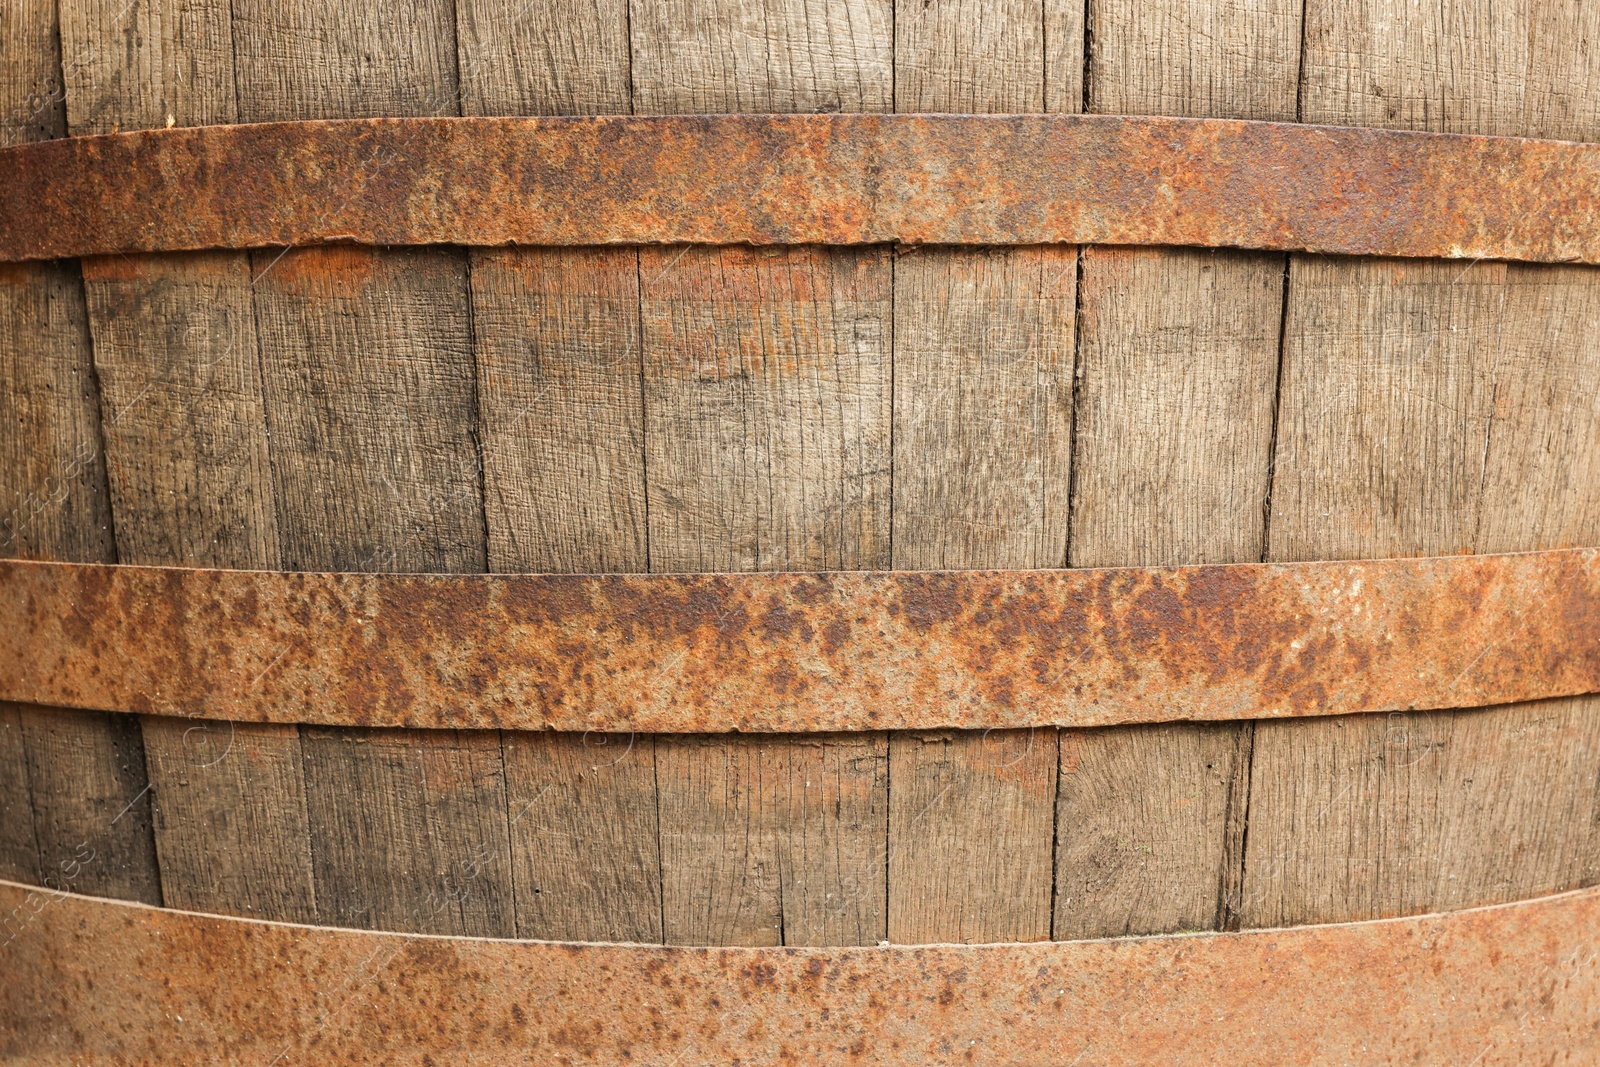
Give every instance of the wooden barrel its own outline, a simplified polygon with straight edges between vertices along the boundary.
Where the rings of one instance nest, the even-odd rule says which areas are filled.
[[[1360,559],[1522,551],[1600,544],[1600,274],[1585,266],[1171,248],[685,245],[587,248],[337,247],[110,256],[0,266],[0,554],[39,560],[275,570],[468,573],[1005,569]],[[386,931],[678,945],[787,946],[1021,942],[1299,925],[1449,911],[1552,894],[1600,882],[1600,703],[1581,696],[1468,710],[1098,728],[775,735],[598,734],[261,725],[0,704],[0,877],[170,908]],[[1233,118],[1574,140],[1600,139],[1600,19],[1578,3],[1533,6],[1111,0],[1027,5],[851,0],[512,2],[62,2],[27,1],[8,11],[0,68],[7,143],[160,127],[359,117],[740,112],[1064,112]]]

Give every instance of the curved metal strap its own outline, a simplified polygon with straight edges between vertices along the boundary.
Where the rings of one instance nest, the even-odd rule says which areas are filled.
[[[1255,932],[1044,944],[854,948],[691,948],[564,944],[403,935],[298,926],[162,910],[0,883],[0,908],[8,917],[0,961],[0,1028],[7,1050],[31,1063],[182,1064],[223,1062],[696,1064],[863,1063],[1108,1064],[1471,1063],[1477,1066],[1590,1061],[1600,1054],[1600,889],[1444,915]]]
[[[884,242],[1002,245],[1063,242],[1210,246],[1376,255],[1600,262],[1600,145],[1222,120],[1056,115],[999,116],[749,115],[656,117],[395,119],[202,127],[50,141],[0,151],[0,260],[319,243],[535,245],[660,243],[845,244]]]
[[[251,721],[337,725],[673,732],[778,732],[1099,725],[1178,720],[1218,720],[1477,706],[1600,691],[1600,549],[1401,560],[1095,570],[702,575],[476,576],[283,573],[0,562],[0,699],[81,708]]]

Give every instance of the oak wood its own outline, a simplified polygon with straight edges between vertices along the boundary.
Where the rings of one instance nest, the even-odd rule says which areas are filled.
[[[1040,567],[1064,564],[1071,433],[1071,389],[1076,257],[1070,249],[918,249],[895,263],[895,491],[893,565],[898,568]],[[891,737],[890,940],[1025,940],[1050,936],[1055,731],[1001,733],[896,734]],[[922,3],[901,2],[896,23],[896,109],[900,111],[1038,111],[1046,106],[1046,73],[1047,29],[1062,25],[1061,5]],[[997,763],[995,753],[1020,746],[1029,757]]]
[[[504,249],[472,253],[473,312],[490,570],[502,572],[625,572],[646,570],[645,467],[637,253],[631,249]]]
[[[1197,250],[1092,248],[1083,252],[1070,563],[1075,566],[1250,562],[1262,558],[1284,275],[1283,257]],[[1059,810],[1056,937],[1157,933],[1230,924],[1234,912],[1245,827],[1251,725],[1221,727],[1169,726],[1064,735]],[[1089,111],[1282,120],[1295,116],[1300,16],[1298,3],[1242,4],[1226,0],[1181,0],[1169,5],[1097,0],[1088,6],[1091,47],[1086,92]]]
[[[278,527],[270,467],[248,258],[239,252],[194,255],[114,257],[84,261],[85,293],[105,411],[101,422],[120,559],[130,563],[257,568],[278,567]],[[296,730],[145,718],[142,734],[150,778],[154,828],[164,899],[172,906],[285,920],[309,920],[315,915],[300,747]],[[231,25],[227,5],[216,0],[166,0],[152,4],[68,3],[62,12],[64,44],[76,61],[67,70],[68,109],[73,133],[232,122],[236,116]]]
[[[462,114],[469,115],[552,115],[628,113],[631,101],[631,60],[628,34],[628,0],[559,0],[530,3],[525,0],[456,0]]]
[[[0,878],[27,884],[41,884],[38,842],[34,829],[33,802],[28,770],[20,707],[11,702],[0,702]]]
[[[1571,398],[1593,393],[1592,321],[1593,283],[1586,271],[1507,269],[1491,264],[1390,264],[1294,258],[1291,275],[1281,426],[1271,534],[1273,558],[1532,549],[1595,536],[1595,423]],[[1595,877],[1594,807],[1600,767],[1591,734],[1596,703],[1590,698],[1444,715],[1387,716],[1258,728],[1243,917],[1246,924],[1355,918],[1502,900],[1565,888]],[[1305,119],[1458,132],[1586,138],[1595,136],[1594,14],[1573,3],[1527,6],[1454,1],[1445,5],[1345,6],[1316,3],[1307,7]]]
[[[482,572],[487,563],[466,254],[456,251],[334,248],[252,254],[252,276],[285,568]],[[413,929],[509,935],[516,929],[503,763],[497,735],[412,735],[351,731],[302,739],[319,917]],[[240,121],[460,114],[454,5],[443,0],[399,6],[340,2],[305,6],[238,0],[233,5]]]
[[[630,13],[634,110],[639,114],[755,112],[875,112],[892,110],[893,0],[756,0],[740,3],[729,0],[631,0]]]

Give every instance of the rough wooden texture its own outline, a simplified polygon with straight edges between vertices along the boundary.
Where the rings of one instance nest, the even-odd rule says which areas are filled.
[[[201,254],[170,257],[150,256],[93,259],[84,263],[85,289],[105,414],[102,424],[120,560],[131,563],[270,569],[277,567],[277,521],[274,507],[248,261],[242,254]]]
[[[660,784],[664,924],[667,943],[729,945],[827,945],[876,943],[886,935],[883,899],[885,817],[888,785],[886,744],[881,734],[836,739],[764,737],[733,743],[723,738],[658,738],[657,773]]]
[[[972,943],[1045,940],[1051,936],[1052,832],[1058,753],[1056,730],[942,734],[895,734],[890,747],[891,779],[888,940],[901,943]]]
[[[850,569],[883,567],[888,558],[889,376],[890,295],[885,251],[697,249],[641,250],[651,565],[656,570]],[[812,763],[840,766],[862,759],[861,747],[883,741],[857,738],[832,742],[727,738],[700,744],[658,742],[666,939],[734,943],[747,936],[778,944],[792,918],[796,937],[876,940],[882,929],[883,820],[870,814],[876,793],[857,784],[839,787],[840,806],[819,805],[804,780]],[[807,842],[852,842],[833,857]],[[850,899],[848,911],[828,916],[826,906]],[[743,839],[758,826],[754,851]],[[686,814],[704,822],[668,822]]]
[[[1219,924],[1231,790],[1240,753],[1238,728],[1231,725],[1180,724],[1061,732],[1056,892],[1053,937],[1058,940],[1214,929]]]
[[[1046,567],[1064,564],[1071,434],[1071,373],[1077,264],[1074,251],[1058,249],[981,250],[932,248],[898,257],[895,264],[895,488],[893,567]],[[1025,940],[1050,936],[1055,731],[1042,732],[905,734],[891,736],[890,940]],[[1042,111],[1046,101],[1047,21],[1058,27],[1062,5],[910,2],[898,5],[895,58],[897,111]],[[996,758],[1014,747],[1029,754],[1015,762]]]
[[[637,113],[890,111],[893,102],[894,0],[757,0],[748,4],[721,0],[633,0],[630,6],[634,108]]]
[[[0,54],[0,147],[65,136],[66,118],[61,79],[61,59],[56,0],[10,0],[0,8],[0,41],[5,42]]]
[[[256,309],[274,474],[278,488],[283,562],[292,569],[379,571],[481,572],[486,566],[477,454],[473,436],[475,409],[465,265],[460,254],[447,250],[418,250],[401,253],[345,247],[252,253]]]
[[[624,572],[646,570],[643,406],[639,341],[638,255],[633,249],[509,250],[474,252],[471,271],[490,569],[499,572]]]
[[[1295,121],[1300,57],[1302,3],[1295,0],[1164,0],[1156,4],[1134,0],[1089,0],[1091,47],[1087,109],[1101,114],[1145,114],[1202,117],[1232,117],[1282,121]],[[1356,6],[1358,0],[1339,0],[1346,6]]]
[[[350,0],[305,4],[285,4],[277,0],[231,0],[238,85],[238,122],[255,122],[334,118],[452,115],[460,113],[453,3],[443,0],[398,4],[374,4]]]
[[[332,248],[251,256],[284,567],[341,570],[482,571],[486,558],[466,256],[458,251]],[[353,731],[302,738],[319,918],[395,928],[504,935],[515,931],[503,767],[498,736],[414,735]],[[301,6],[238,0],[233,4],[240,121],[459,114],[454,5],[441,0],[399,7],[352,2]]]
[[[84,262],[85,292],[104,407],[102,423],[120,560],[131,563],[271,569],[279,565],[277,520],[270,466],[248,256],[235,253],[117,257]],[[296,730],[146,718],[143,733],[163,894],[170,906],[282,920],[311,920],[315,912],[300,744]],[[67,70],[68,108],[74,134],[231,122],[236,117],[232,35],[227,4],[211,0],[179,0],[118,4],[68,3],[62,13],[65,48],[80,61]]]
[[[1071,551],[1072,565],[1088,567],[1250,562],[1261,559],[1277,368],[1283,277],[1282,258],[1227,252],[1176,253],[1157,249],[1091,248],[1084,252]]]
[[[656,793],[655,740],[649,736],[554,733],[507,733],[503,739],[518,936],[550,940],[662,942],[661,878]]]
[[[1600,443],[1590,403],[1594,389],[1594,282],[1587,271],[1296,259],[1292,265],[1270,551],[1274,558],[1530,549],[1594,538]],[[1389,716],[1258,728],[1243,915],[1246,924],[1345,919],[1501,900],[1569,887],[1595,875],[1596,702],[1591,698],[1456,714]],[[1575,4],[1504,6],[1483,2],[1397,8],[1312,4],[1307,11],[1304,118],[1455,132],[1593,138],[1600,73],[1593,54],[1594,14]]]
[[[0,878],[27,884],[41,884],[38,843],[34,829],[32,802],[20,708],[14,703],[0,703]]]
[[[980,2],[976,0],[897,0],[895,18],[895,110],[903,112],[1008,113],[1047,112],[1079,112],[1083,105],[1084,4],[1067,0]]]
[[[155,853],[145,761],[138,720],[129,717],[19,705],[29,782],[34,798],[34,831],[38,842],[40,874],[75,892],[155,904],[163,903]]]
[[[1074,312],[1078,253],[1072,248],[1025,248],[972,253],[938,249],[909,251],[895,258],[895,394],[894,565],[912,569],[1062,566],[1066,556],[1071,438]]]
[[[302,731],[320,922],[325,924],[451,935],[511,936],[515,929],[510,867],[506,794],[500,739],[495,732],[441,731],[330,730],[308,727]]]
[[[462,114],[471,115],[550,115],[628,113],[631,99],[631,60],[628,35],[628,0],[564,0],[530,3],[525,0],[456,0]]]
[[[882,250],[690,248],[640,250],[651,564],[656,570],[871,569],[888,563],[890,306],[887,253]]]
[[[1085,566],[1250,562],[1262,558],[1285,268],[1282,257],[1192,250],[1092,248],[1082,254],[1070,563]],[[1245,821],[1252,726],[1167,726],[1063,735],[1058,815],[1056,936],[1105,936],[1227,926],[1236,910]],[[1167,5],[1098,0],[1088,6],[1091,44],[1086,96],[1090,112],[1292,120],[1295,116],[1301,15],[1299,4],[1246,5],[1229,0],[1185,0]]]
[[[60,11],[68,114],[74,135],[109,133],[124,130],[231,123],[236,120],[232,30],[227,0],[65,0]]]

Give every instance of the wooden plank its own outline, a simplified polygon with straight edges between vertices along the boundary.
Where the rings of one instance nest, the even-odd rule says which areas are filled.
[[[1017,113],[1045,111],[1045,5],[1034,0],[941,0],[935,4],[916,0],[897,0],[895,14],[894,83],[894,110],[904,112]]]
[[[1051,935],[1053,805],[1056,793],[1058,746],[1056,730],[986,732],[982,734],[895,734],[890,747],[891,777],[888,940],[901,943],[975,943],[1047,940]]]
[[[65,64],[66,105],[73,135],[100,134],[129,130],[231,123],[237,121],[233,61],[233,42],[227,0],[69,0],[61,6],[61,34]]]
[[[1074,303],[1078,267],[1076,249],[1048,247],[958,253],[942,249],[908,251],[895,259],[895,396],[894,565],[901,568],[1056,567],[1066,556],[1071,436]]]
[[[693,248],[640,250],[651,565],[654,570],[861,569],[884,566],[888,557],[889,341],[891,306],[887,255],[881,250]],[[885,823],[874,760],[883,738],[866,735],[831,741],[776,738],[657,742],[666,940],[717,938],[717,943],[779,943],[793,921],[796,944],[837,937],[844,943],[871,943],[882,938]],[[724,852],[740,859],[730,867],[706,857]],[[817,788],[835,801],[819,804]]]
[[[337,247],[251,257],[283,563],[289,569],[483,571],[486,560],[466,256],[451,250],[388,251]],[[319,919],[440,932],[509,935],[515,932],[503,762],[497,735],[318,731],[302,738]],[[247,0],[233,4],[240,121],[459,114],[454,6],[442,0],[392,9],[350,2],[294,7]]]
[[[897,258],[895,265],[895,476],[893,566],[899,568],[1050,567],[1064,564],[1068,491],[1076,250],[1026,249],[1002,251],[925,249]],[[889,938],[895,941],[1026,940],[1050,936],[1056,732],[1019,732],[900,734],[891,736]],[[897,111],[1042,111],[1046,103],[1046,26],[1062,26],[1061,5],[941,3],[932,6],[907,0],[897,8],[895,66]],[[996,753],[1015,749],[1027,756],[997,761]],[[997,841],[995,818],[1007,820]]]
[[[1529,549],[1596,537],[1597,427],[1587,399],[1594,393],[1594,282],[1584,270],[1325,262],[1293,260],[1270,549],[1273,558]],[[1399,715],[1264,727],[1258,733],[1243,918],[1247,925],[1346,919],[1463,906],[1555,891],[1594,877],[1596,781],[1600,763],[1593,735],[1596,701],[1584,698],[1445,715]],[[1593,14],[1572,3],[1525,7],[1458,2],[1435,8],[1307,7],[1305,118],[1459,132],[1592,138],[1600,72],[1585,42],[1594,36]]]
[[[631,249],[476,249],[470,271],[489,567],[495,571],[586,572],[647,570],[642,390],[637,253]],[[654,739],[647,737],[515,732],[502,737],[518,936],[551,939],[659,942],[663,939]],[[626,114],[632,107],[626,0],[527,5],[498,0],[466,0],[457,4],[464,114]]]
[[[1088,111],[1105,114],[1141,114],[1295,121],[1300,58],[1302,4],[1296,0],[1168,0],[1155,4],[1126,0],[1093,0],[1088,4],[1091,57],[1088,79]],[[1353,9],[1358,4],[1343,0],[1342,6]]]
[[[627,0],[564,0],[554,3],[528,3],[523,0],[458,0],[456,5],[462,114],[469,115],[554,115],[628,113],[631,100],[631,59],[627,30],[629,13]]]
[[[646,428],[649,557],[651,570],[872,568],[888,562],[891,272],[882,249],[641,249],[639,264]],[[776,797],[814,795],[792,779],[812,762],[847,764],[880,739],[851,738],[840,748],[789,738],[730,738],[657,744],[665,940],[783,939],[792,917],[797,939],[869,941],[881,938],[886,822],[872,807],[873,789],[840,788],[840,805],[776,804]],[[638,113],[761,111],[886,111],[892,109],[893,0],[765,0],[760,4],[631,3],[633,106]],[[821,923],[794,901],[850,901],[848,911]],[[843,843],[830,857],[784,843],[825,840]],[[707,854],[738,857],[720,868]],[[700,793],[700,782],[721,785],[715,794]],[[679,846],[697,840],[704,854]]]
[[[35,832],[31,792],[19,705],[3,701],[0,705],[0,878],[37,886],[41,881],[38,842]]]
[[[1070,563],[1075,566],[1250,562],[1262,558],[1285,264],[1282,257],[1210,251],[1095,248],[1084,251],[1082,264]],[[1058,815],[1056,937],[1114,936],[1229,926],[1236,907],[1253,728],[1176,725],[1063,734]],[[1282,0],[1261,6],[1201,0],[1154,6],[1121,0],[1096,0],[1088,6],[1091,61],[1086,81],[1087,109],[1096,112],[1293,120],[1296,108],[1300,7]]]
[[[303,732],[307,790],[312,821],[319,920],[325,924],[448,935],[509,936],[515,928],[507,831],[506,792],[500,741],[497,732],[346,730],[307,727]]]
[[[0,39],[7,44],[0,56],[0,148],[64,136],[66,125],[56,0],[15,0],[0,9]]]
[[[471,277],[490,570],[498,572],[629,572],[646,570],[644,451],[637,254],[633,249],[504,249],[473,252]]]
[[[106,416],[102,425],[120,560],[131,563],[271,569],[279,565],[277,527],[247,255],[223,254],[115,257],[84,261],[85,292]],[[142,735],[150,777],[153,821],[164,899],[169,906],[308,922],[315,914],[301,753],[296,729],[245,724],[211,724],[153,717],[143,720]],[[228,123],[236,118],[232,43],[227,4],[182,2],[126,5],[98,1],[64,9],[63,40],[76,62],[67,70],[68,106],[74,135],[166,126]]]
[[[662,942],[661,865],[658,836],[656,741],[651,736],[520,732],[503,736],[518,936],[550,940]]]
[[[817,112],[890,111],[893,102],[894,0],[762,0],[756,3],[700,2],[693,0],[633,0],[630,5],[634,110],[638,113]]]
[[[240,122],[460,114],[454,5],[441,0],[395,5],[382,5],[345,0],[322,3],[286,5],[276,0],[231,0]]]

